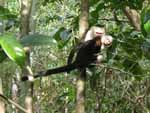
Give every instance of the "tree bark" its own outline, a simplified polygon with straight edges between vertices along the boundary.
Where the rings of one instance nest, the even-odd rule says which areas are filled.
[[[89,12],[89,1],[87,0],[81,0],[81,12],[79,20],[79,37],[82,38],[83,38],[83,36],[88,28],[89,26],[88,20]]]
[[[0,100],[0,113],[5,113],[5,106],[4,102]],[[4,30],[3,26],[3,22],[4,21],[0,20],[0,34],[2,34]],[[0,77],[0,94],[3,94],[2,81]],[[0,0],[0,6],[4,6],[4,0]]]
[[[0,19],[0,33],[1,35],[4,31],[3,20]],[[0,6],[4,6],[4,0],[0,0]]]
[[[25,36],[25,35],[29,34],[30,30],[29,26],[30,28],[29,24],[30,26],[30,17],[32,2],[32,0],[22,0],[21,3],[21,22],[20,31],[21,37]]]
[[[34,17],[36,12],[36,6],[38,1],[36,0],[32,0],[31,14],[32,17],[30,19],[30,29],[31,33],[35,33],[36,29],[36,18]]]
[[[131,24],[135,29],[135,30],[140,31],[141,31],[141,27],[140,16],[138,12],[134,9],[129,8],[131,7],[126,6],[123,10],[125,14],[129,20]]]
[[[76,84],[76,113],[85,113],[85,90],[86,74],[86,69],[81,69],[80,74],[78,77]],[[83,38],[83,37],[85,33],[88,28],[89,24],[88,23],[89,7],[89,1],[87,0],[81,0],[81,12],[79,22],[79,35],[80,39]]]
[[[21,3],[21,21],[20,34],[21,38],[24,36],[29,34],[30,30],[30,17],[32,4],[32,0],[22,0]],[[33,102],[32,104],[33,96],[33,82],[29,82],[31,83],[22,83],[21,87],[22,91],[22,93],[26,94],[26,96],[22,98],[25,98],[25,103],[25,107],[28,113],[33,113]],[[23,75],[29,75],[31,74],[28,67],[30,67],[30,54],[28,51],[27,55],[27,59],[26,63],[27,67],[23,69]]]
[[[5,113],[5,106],[4,102],[0,100],[0,113]],[[3,94],[2,83],[1,77],[0,79],[0,94]]]
[[[12,92],[11,90],[12,96],[12,100],[16,103],[18,103],[18,85],[17,84],[18,80],[16,83],[16,80],[12,80],[12,87],[11,88]],[[16,109],[16,106],[12,105],[13,111],[13,113],[18,113],[18,109]],[[17,74],[18,74],[17,70],[16,73]]]

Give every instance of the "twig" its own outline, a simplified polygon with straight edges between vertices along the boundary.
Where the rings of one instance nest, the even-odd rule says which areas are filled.
[[[102,20],[111,21],[117,21],[113,18],[101,18],[98,20]],[[120,20],[118,19],[119,22],[124,22],[128,23],[130,21],[126,20]]]
[[[33,75],[33,73],[31,68],[28,64],[26,67],[26,68],[30,75]]]
[[[133,74],[120,69],[112,67],[109,67],[104,65],[96,64],[91,64],[94,65],[104,68],[115,70],[120,72],[126,74],[133,76]]]
[[[2,94],[0,94],[0,98],[1,97],[5,100],[11,104],[14,104],[12,105],[17,106],[15,107],[22,111],[26,113],[28,113],[28,111],[18,104],[16,103],[12,100]]]

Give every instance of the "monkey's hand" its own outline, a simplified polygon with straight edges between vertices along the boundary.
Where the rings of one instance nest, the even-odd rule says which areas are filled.
[[[101,63],[104,59],[104,56],[102,55],[97,55],[97,63],[96,61],[97,64]]]

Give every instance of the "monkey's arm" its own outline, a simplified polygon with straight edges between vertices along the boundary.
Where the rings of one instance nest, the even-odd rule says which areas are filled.
[[[80,48],[82,47],[83,43],[82,42],[80,43],[72,49],[70,53],[69,54],[67,61],[67,64],[71,64],[73,61],[73,60],[75,53],[77,53]]]
[[[84,42],[80,42],[77,46],[73,48],[69,54],[67,61],[67,64],[71,64],[73,61],[73,60],[75,53],[76,53],[82,48],[84,48],[89,45],[90,41],[86,41]]]

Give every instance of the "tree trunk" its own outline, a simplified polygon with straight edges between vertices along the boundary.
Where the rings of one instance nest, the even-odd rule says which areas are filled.
[[[1,35],[4,31],[3,20],[0,19],[0,33]],[[4,0],[0,0],[0,6],[4,6]]]
[[[140,17],[139,13],[135,10],[130,8],[131,7],[126,6],[123,10],[125,14],[129,20],[132,26],[138,31],[142,30],[141,29]]]
[[[4,102],[0,100],[0,113],[5,113],[5,103]],[[0,20],[0,34],[2,34],[4,30],[3,27],[3,22],[4,21]],[[0,94],[3,94],[2,81],[0,77]],[[0,0],[0,6],[4,6],[4,0]]]
[[[25,36],[25,35],[29,34],[30,30],[30,27],[29,29],[30,26],[29,27],[30,24],[30,17],[32,2],[32,0],[21,0],[21,22],[20,31],[21,37]]]
[[[76,84],[76,113],[85,113],[85,89],[86,75],[86,69],[82,69],[80,72],[80,76],[79,74]]]
[[[24,36],[29,34],[30,30],[30,17],[32,4],[32,0],[22,0],[21,3],[21,23],[20,32],[21,38]],[[32,102],[33,98],[32,100],[33,96],[33,83],[32,82],[28,83],[22,83],[21,87],[22,91],[22,94],[26,94],[26,96],[22,98],[25,98],[25,106],[28,113],[33,113],[33,106]],[[23,69],[23,75],[27,75],[31,74],[28,69],[26,68],[30,66],[30,57],[29,59],[30,54],[28,51],[27,56],[27,61],[26,63],[27,67]]]
[[[4,102],[0,100],[0,113],[5,113],[5,106]],[[2,81],[0,77],[0,94],[3,94],[2,85]]]
[[[18,103],[18,87],[17,82],[19,81],[13,80],[12,85],[11,91],[12,89],[11,94],[12,92],[12,100],[16,103]],[[13,111],[13,113],[18,113],[18,109],[16,109],[16,106],[12,105]],[[17,74],[18,74],[17,70],[16,73]]]
[[[76,96],[76,113],[85,113],[85,90],[86,74],[86,69],[82,69],[80,72],[80,76],[79,74],[76,84],[76,93],[77,91]],[[87,5],[89,5],[89,1],[87,0],[81,0],[81,12],[79,22],[79,35],[80,39],[83,37],[85,33],[88,28],[89,25],[88,24],[89,6]]]
[[[34,18],[36,11],[37,0],[32,0],[31,14],[32,17],[30,19],[30,29],[31,33],[35,33],[36,29],[36,18]]]

